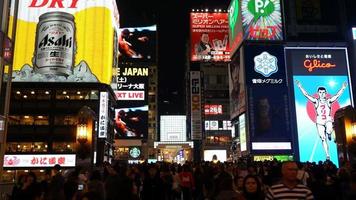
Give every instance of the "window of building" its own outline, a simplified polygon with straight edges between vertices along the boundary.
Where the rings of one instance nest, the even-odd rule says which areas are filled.
[[[25,153],[34,152],[47,152],[47,143],[41,142],[35,142],[31,143],[27,142],[20,142],[22,143],[16,142],[10,142],[12,143],[7,143],[6,153],[16,153],[21,152]]]
[[[54,124],[57,125],[76,125],[77,123],[77,117],[74,115],[56,115],[54,120]]]

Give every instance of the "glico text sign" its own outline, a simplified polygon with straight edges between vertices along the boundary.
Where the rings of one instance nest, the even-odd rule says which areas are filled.
[[[352,104],[352,97],[350,89],[351,87],[349,79],[349,67],[347,57],[347,52],[346,48],[318,48],[286,48],[287,67],[292,69],[293,77],[291,84],[294,91],[294,102],[297,125],[298,140],[299,146],[299,155],[301,161],[317,161],[329,159],[337,165],[338,161],[337,149],[337,145],[335,141],[335,132],[333,128],[334,115],[337,109]],[[312,148],[304,148],[307,146]]]
[[[244,32],[244,38],[247,40],[283,40],[282,16],[281,11],[281,7],[280,0],[242,0],[241,3],[242,23]]]
[[[118,49],[114,47],[114,34],[118,33],[119,20],[119,16],[115,1],[98,0],[94,1],[78,0],[21,0],[19,3],[16,33],[16,42],[14,49],[13,67],[14,71],[12,75],[13,81],[18,82],[99,82],[108,84],[111,82],[113,65],[115,57],[118,53]],[[13,12],[10,17],[10,25],[13,18]],[[14,28],[10,26],[9,30]]]

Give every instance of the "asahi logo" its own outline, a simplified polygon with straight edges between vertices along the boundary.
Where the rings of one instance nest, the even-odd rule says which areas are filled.
[[[61,37],[57,39],[54,37],[49,37],[49,34],[47,34],[40,42],[38,48],[46,47],[57,46],[61,46],[69,48],[73,47],[72,46],[72,37],[70,37],[67,39],[66,35],[64,35]]]
[[[76,8],[79,0],[65,1],[64,5],[63,2],[63,0],[32,0],[30,5],[28,6],[31,7],[36,7],[36,8],[40,7],[57,8]]]

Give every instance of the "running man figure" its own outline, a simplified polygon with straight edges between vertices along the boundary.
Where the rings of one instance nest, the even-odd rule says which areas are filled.
[[[333,131],[333,116],[331,116],[331,106],[342,94],[346,88],[347,87],[347,83],[345,81],[339,91],[334,96],[330,97],[326,97],[327,92],[325,87],[319,87],[317,91],[317,93],[318,97],[316,98],[308,94],[301,84],[300,81],[296,80],[296,83],[299,88],[304,96],[310,101],[314,104],[314,106],[316,113],[316,124],[318,133],[322,141],[323,148],[325,152],[326,155],[326,159],[329,160],[330,158],[329,149],[328,144],[326,140],[326,135],[330,141],[331,139],[331,135]]]

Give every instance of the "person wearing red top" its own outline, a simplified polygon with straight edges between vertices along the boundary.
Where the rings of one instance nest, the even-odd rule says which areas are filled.
[[[193,177],[192,173],[189,169],[189,166],[186,164],[183,165],[183,170],[179,175],[180,180],[180,184],[183,194],[183,200],[191,200],[192,198],[192,192],[195,188],[194,178]]]

